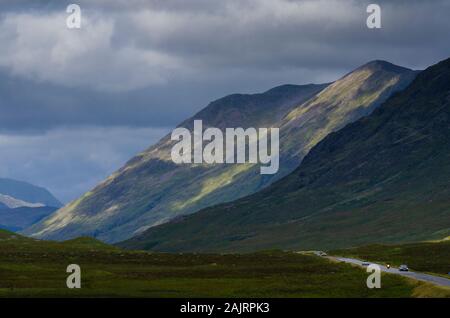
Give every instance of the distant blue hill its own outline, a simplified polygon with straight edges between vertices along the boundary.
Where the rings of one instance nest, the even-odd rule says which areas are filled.
[[[33,185],[29,183],[5,178],[0,178],[0,194],[7,195],[15,198],[21,200],[32,203],[41,203],[46,206],[58,208],[62,206],[62,203],[52,195],[49,191],[44,188]],[[5,208],[4,204],[0,203],[0,208]]]
[[[51,214],[58,209],[54,207],[39,207],[35,208],[25,207],[21,207],[12,209],[8,208],[0,208],[0,229],[5,229],[10,231],[17,232],[22,230],[38,222]]]

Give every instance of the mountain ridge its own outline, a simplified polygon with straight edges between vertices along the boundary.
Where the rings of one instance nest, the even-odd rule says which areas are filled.
[[[370,115],[348,125],[339,131],[330,133],[310,151],[301,164],[295,171],[260,192],[236,201],[208,208],[170,223],[151,228],[141,235],[119,244],[123,247],[170,252],[211,252],[245,252],[261,249],[279,248],[284,249],[313,249],[347,247],[374,242],[392,243],[445,238],[450,234],[450,204],[449,196],[450,156],[450,58],[422,71],[406,89],[393,95]]]
[[[0,178],[0,228],[15,231],[19,231],[32,225],[55,212],[62,205],[47,189],[33,185],[29,183],[5,178]]]
[[[39,203],[43,204],[47,206],[57,207],[61,207],[62,203],[51,194],[48,190],[43,187],[40,187],[27,182],[6,178],[0,178],[0,194],[6,195],[14,198],[20,200],[31,203]]]
[[[8,208],[28,207],[35,208],[40,207],[44,207],[45,205],[41,203],[32,203],[21,200],[8,195],[0,194],[0,203],[1,203]]]
[[[409,84],[416,75],[414,71],[402,68],[391,70],[387,64],[374,62],[371,66],[361,67],[333,83],[320,85],[311,84],[302,86],[283,85],[259,94],[248,95],[234,94],[215,101],[196,114],[179,125],[191,130],[195,119],[202,119],[205,127],[280,127],[280,172],[271,176],[260,176],[257,165],[175,165],[170,158],[170,151],[173,144],[168,135],[155,145],[131,159],[126,165],[84,196],[61,209],[50,217],[24,231],[25,234],[47,239],[67,239],[79,236],[93,236],[107,242],[116,242],[140,233],[153,226],[161,224],[181,215],[193,213],[203,208],[223,202],[228,202],[256,192],[294,170],[312,147],[329,133],[340,129],[350,122],[370,113],[394,92],[402,89]]]

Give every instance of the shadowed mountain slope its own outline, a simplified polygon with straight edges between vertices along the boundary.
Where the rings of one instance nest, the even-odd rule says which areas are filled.
[[[123,247],[168,251],[247,251],[271,248],[296,249],[316,249],[354,246],[375,242],[404,242],[448,237],[450,233],[450,58],[437,64],[420,73],[407,89],[394,95],[372,114],[328,136],[310,151],[298,169],[269,187],[255,194],[230,203],[212,207],[173,222],[149,229],[144,234],[122,243]]]
[[[92,236],[108,242],[116,242],[141,233],[150,227],[222,202],[228,202],[256,192],[294,170],[311,148],[328,134],[369,113],[395,91],[404,88],[415,76],[416,72],[381,61],[374,61],[357,69],[330,85],[281,86],[260,94],[248,95],[234,94],[218,100],[179,126],[192,129],[194,119],[202,119],[204,127],[216,127],[222,129],[229,127],[280,127],[280,171],[274,175],[261,175],[259,165],[245,164],[234,165],[216,164],[175,165],[171,160],[170,153],[173,143],[168,135],[154,146],[133,158],[121,169],[91,191],[23,233],[37,237],[51,239],[67,239],[79,236]]]
[[[14,208],[0,207],[0,229],[4,229],[12,231],[20,231],[36,223],[55,212],[57,208],[45,206],[41,207],[20,207]]]

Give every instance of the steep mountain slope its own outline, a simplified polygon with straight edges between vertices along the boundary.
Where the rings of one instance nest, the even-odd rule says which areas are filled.
[[[26,202],[25,206],[26,205],[33,204],[38,204],[46,206],[56,207],[60,207],[62,206],[61,202],[56,199],[49,191],[44,188],[33,185],[25,182],[9,179],[4,178],[0,178],[0,195],[7,196],[14,199]],[[5,205],[6,205],[4,201],[0,201]]]
[[[194,119],[202,119],[205,127],[217,127],[221,129],[228,127],[281,127],[280,172],[274,176],[260,174],[259,165],[244,164],[236,165],[215,164],[176,165],[171,161],[170,154],[173,143],[168,135],[154,146],[134,158],[104,182],[78,200],[71,203],[49,218],[23,232],[40,238],[65,239],[83,235],[90,235],[109,242],[114,242],[125,239],[142,232],[151,227],[168,221],[178,216],[189,214],[218,203],[230,201],[254,193],[295,169],[308,151],[326,135],[369,113],[396,90],[404,88],[415,76],[416,72],[381,61],[375,61],[357,69],[331,85],[281,86],[262,94],[248,95],[231,95],[216,101],[180,126],[192,129]]]
[[[237,201],[209,208],[182,219],[150,229],[143,234],[121,244],[126,247],[149,249],[161,251],[246,251],[271,248],[296,249],[311,249],[354,246],[372,242],[397,242],[444,238],[450,234],[450,58],[421,72],[409,87],[393,96],[372,114],[328,136],[311,150],[298,169],[286,177],[260,192]]]

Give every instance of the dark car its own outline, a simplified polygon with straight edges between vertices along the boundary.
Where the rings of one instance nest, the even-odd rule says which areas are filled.
[[[400,264],[399,271],[409,271],[409,269],[407,265],[403,264],[401,266]]]

